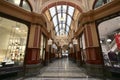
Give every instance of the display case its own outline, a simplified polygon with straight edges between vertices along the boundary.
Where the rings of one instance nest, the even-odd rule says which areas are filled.
[[[14,38],[10,38],[8,46],[8,49],[6,55],[7,60],[15,61],[14,62],[14,64],[18,64],[18,65],[22,63],[23,63],[24,57],[25,45],[24,41],[25,43],[25,38],[15,37]]]
[[[26,45],[27,37],[28,27],[24,24],[14,21],[1,17],[0,18],[2,18],[0,27],[0,39],[1,37],[0,42],[0,67],[12,66],[23,65],[24,61],[24,57]]]

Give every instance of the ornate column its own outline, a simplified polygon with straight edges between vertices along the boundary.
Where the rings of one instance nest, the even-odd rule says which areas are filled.
[[[52,39],[49,39],[48,42],[49,50],[48,54],[49,53],[48,57],[49,55],[49,61],[52,62],[52,59],[51,61],[52,57],[51,54],[52,54],[51,50],[52,42],[53,44]]]
[[[77,60],[77,45],[78,43],[76,38],[74,38],[73,41],[73,45],[74,51],[73,56],[74,54],[74,62],[78,61]]]
[[[81,66],[82,64],[82,60],[80,48],[80,39],[78,37],[77,40],[78,44],[76,46],[76,62],[78,66]]]
[[[85,39],[86,47],[85,51],[86,55],[86,63],[88,74],[94,76],[103,76],[103,61],[102,56],[99,45],[97,31],[95,24],[95,22],[92,22],[84,25],[85,31],[84,29]]]
[[[26,50],[25,61],[25,75],[30,75],[39,73],[40,63],[40,43],[41,31],[40,33],[41,26],[36,24],[31,24],[29,32],[28,46]]]
[[[73,48],[73,44],[71,42],[69,45],[70,50],[69,48],[69,59],[73,61],[74,59],[74,55]]]
[[[48,65],[49,63],[49,48],[50,46],[48,44],[48,38],[47,40],[46,48],[45,59],[45,65]]]
[[[97,33],[95,23],[89,23],[91,24],[86,24],[85,27],[85,33],[86,47],[86,54],[87,58],[86,62],[92,64],[103,64],[102,56],[100,52],[100,47],[99,46]]]

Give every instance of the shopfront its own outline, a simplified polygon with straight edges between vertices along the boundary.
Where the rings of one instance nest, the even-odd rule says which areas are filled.
[[[104,62],[105,67],[109,67],[106,69],[108,69],[113,72],[118,73],[120,73],[120,16],[115,16],[117,17],[114,17],[110,19],[106,20],[102,22],[98,25],[98,29],[100,42],[101,47],[103,56]]]
[[[22,73],[23,76],[24,74],[23,75],[24,71],[24,65],[25,59],[26,49],[28,34],[28,28],[25,24],[15,21],[11,19],[3,18],[5,17],[0,17],[0,76],[1,80],[3,78],[8,78],[6,77],[11,75],[10,74],[13,76],[18,74],[16,73]]]
[[[25,52],[27,39],[28,27],[24,24],[8,19],[1,17],[0,18],[0,38],[1,36],[0,43],[0,64],[1,62],[0,67],[12,66],[16,66],[23,65],[24,62]]]
[[[40,48],[41,48],[40,51],[40,61],[41,59],[42,63],[45,63],[45,57],[46,55],[45,56],[46,52],[45,48],[46,50],[46,45],[47,41],[45,36],[42,32],[41,37],[41,41],[40,45],[41,43]]]
[[[0,79],[9,77],[10,75],[12,76],[16,76],[16,78],[19,74],[19,76],[24,75],[25,61],[26,51],[28,40],[28,34],[29,30],[28,25],[30,21],[28,21],[24,19],[23,18],[25,17],[20,17],[19,13],[24,15],[26,14],[22,14],[25,12],[29,12],[28,15],[31,11],[31,9],[27,1],[23,0],[1,0],[0,3],[0,8],[3,8],[1,9],[0,10]],[[18,11],[23,11],[21,10],[25,11],[22,13]],[[27,16],[26,19],[28,19]],[[12,6],[14,7],[11,7]],[[22,8],[19,8],[20,7]],[[18,15],[15,15],[16,14]]]
[[[80,45],[79,43],[80,47],[80,51],[81,55],[80,54],[81,60],[81,64],[85,64],[87,56],[86,57],[85,47],[86,49],[85,42],[85,36],[83,32],[79,39],[80,43],[79,41]]]

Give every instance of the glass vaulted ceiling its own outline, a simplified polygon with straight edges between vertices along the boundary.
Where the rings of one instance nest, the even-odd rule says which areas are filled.
[[[57,36],[62,35],[68,35],[69,29],[70,31],[70,26],[73,19],[72,16],[73,18],[74,9],[75,11],[74,7],[66,5],[59,5],[52,7],[49,9],[52,19],[51,19],[53,22],[55,31]]]

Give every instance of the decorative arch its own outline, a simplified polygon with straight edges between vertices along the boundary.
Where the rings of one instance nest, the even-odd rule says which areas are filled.
[[[72,2],[64,1],[58,1],[56,2],[50,3],[44,7],[42,8],[41,13],[43,13],[50,8],[57,5],[66,5],[66,4],[75,8],[79,10],[79,12],[81,12],[82,14],[83,11],[80,6]]]

